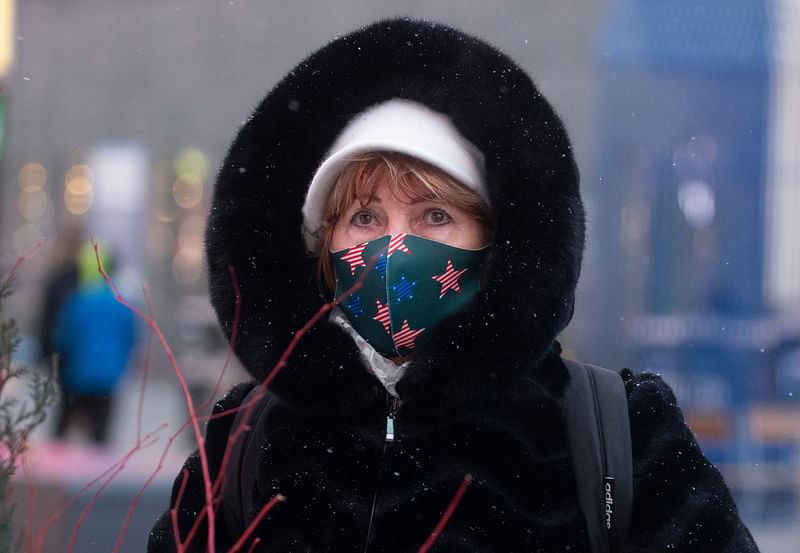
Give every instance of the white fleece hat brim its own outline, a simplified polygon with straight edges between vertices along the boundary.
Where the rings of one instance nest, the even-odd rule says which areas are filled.
[[[318,168],[311,182],[302,208],[303,220],[303,232],[307,247],[313,251],[321,229],[324,208],[332,186],[347,163],[359,155],[371,151],[393,151],[416,157],[442,170],[478,194],[489,204],[488,196],[484,182],[484,158],[479,149],[461,135],[448,117],[416,102],[399,99],[393,99],[372,107],[355,117],[344,129],[333,144],[326,158]]]

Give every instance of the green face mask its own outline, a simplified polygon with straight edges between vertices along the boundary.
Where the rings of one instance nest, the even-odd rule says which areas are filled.
[[[408,356],[423,342],[427,333],[448,316],[465,308],[479,291],[482,270],[489,247],[478,250],[467,250],[402,233],[380,238],[330,254],[337,278],[336,295],[341,295],[363,277],[363,286],[342,302],[341,306],[355,330],[381,354],[387,357]]]

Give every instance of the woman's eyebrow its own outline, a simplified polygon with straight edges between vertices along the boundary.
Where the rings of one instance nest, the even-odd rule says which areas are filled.
[[[438,203],[436,204],[446,203],[442,201],[435,198],[428,198],[419,196],[409,202],[408,203],[412,205],[425,202]]]
[[[381,199],[374,194],[369,196],[363,196],[358,199],[359,202],[362,207],[374,203],[381,203]]]

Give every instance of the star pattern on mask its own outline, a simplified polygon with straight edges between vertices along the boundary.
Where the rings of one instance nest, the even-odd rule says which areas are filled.
[[[381,278],[381,279],[385,280],[387,269],[387,254],[381,254],[376,263],[375,268]]]
[[[411,329],[409,326],[408,320],[404,320],[403,324],[399,332],[395,333],[393,337],[396,349],[403,347],[409,349],[413,349],[415,346],[414,340],[426,329]]]
[[[363,309],[361,305],[361,299],[359,294],[352,294],[348,300],[346,307],[356,318],[363,314]]]
[[[407,237],[407,233],[398,233],[400,234],[393,235],[390,240],[387,253],[387,257],[390,257],[393,253],[397,251],[401,251],[407,254],[411,254],[411,252],[404,242],[405,238]]]
[[[341,258],[341,260],[346,262],[350,265],[351,275],[355,276],[355,271],[356,267],[361,266],[366,267],[366,264],[363,258],[363,253],[367,244],[365,243],[349,248]]]
[[[460,294],[461,291],[458,280],[467,270],[467,268],[455,270],[451,260],[448,260],[445,272],[442,274],[431,277],[441,284],[439,299],[442,299],[449,290],[452,290]]]
[[[405,299],[413,299],[413,289],[417,283],[416,281],[407,280],[405,275],[401,275],[399,281],[395,284],[391,286],[392,289],[396,295],[396,301],[399,302]]]
[[[379,301],[381,300],[376,300],[377,310],[377,314],[372,318],[382,324],[387,333],[391,335],[390,321],[389,308],[388,303],[384,305]]]

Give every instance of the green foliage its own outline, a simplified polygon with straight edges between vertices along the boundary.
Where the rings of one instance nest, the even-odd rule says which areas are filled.
[[[9,383],[26,375],[26,369],[13,364],[13,355],[20,342],[17,326],[13,318],[6,318],[3,314],[4,304],[10,294],[14,270],[0,282],[0,553],[6,553],[17,550],[18,536],[15,530],[13,497],[9,492],[10,480],[14,473],[21,456],[25,451],[31,432],[45,420],[47,408],[52,404],[57,396],[56,379],[52,373],[45,374],[38,372],[32,372],[28,389],[28,396],[25,400],[9,395]]]

